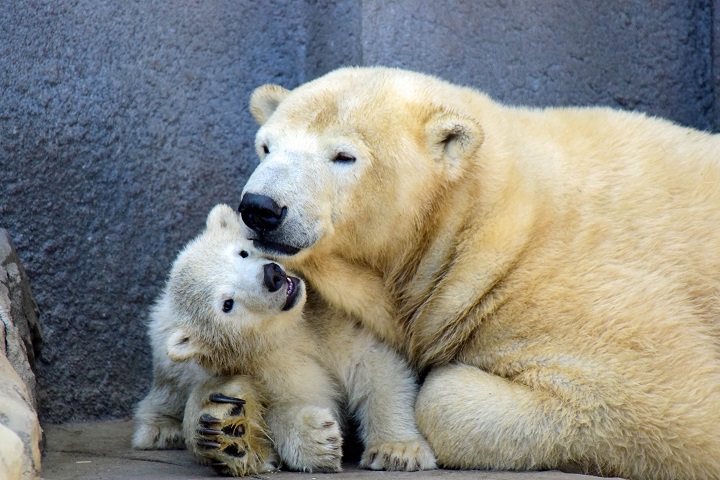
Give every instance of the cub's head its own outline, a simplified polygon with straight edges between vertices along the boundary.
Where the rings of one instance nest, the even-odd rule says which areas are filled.
[[[463,178],[476,151],[483,141],[483,133],[475,120],[460,112],[469,110],[465,104],[469,91],[427,76],[401,70],[378,68],[350,68],[336,71],[291,91],[275,85],[266,85],[256,89],[251,98],[250,109],[260,126],[255,145],[261,161],[244,188],[239,210],[245,223],[251,230],[249,237],[262,252],[300,265],[304,253],[323,245],[350,255],[391,255],[418,235],[418,227],[427,225],[439,199]]]
[[[237,362],[240,353],[247,353],[279,335],[299,320],[305,299],[304,283],[299,278],[288,276],[280,265],[262,258],[243,235],[238,215],[228,205],[218,205],[209,213],[205,231],[187,245],[174,262],[164,293],[156,307],[155,316],[170,321],[166,352],[172,361],[181,361],[193,358],[210,371],[221,372],[232,368],[233,362]]]

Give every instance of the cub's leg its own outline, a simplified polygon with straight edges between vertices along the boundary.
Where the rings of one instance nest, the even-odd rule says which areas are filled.
[[[267,388],[269,404],[265,418],[273,437],[277,451],[283,464],[293,470],[312,472],[336,472],[341,470],[342,450],[342,441],[341,426],[339,422],[339,388],[331,378],[327,370],[321,367],[314,355],[315,349],[315,339],[303,335],[307,332],[299,332],[293,345],[289,345],[278,358],[268,364],[263,372],[263,385]]]
[[[284,465],[292,470],[311,472],[341,472],[342,448],[342,440],[341,427],[333,408],[316,405],[299,403],[283,403],[272,407],[268,412],[267,421],[272,431],[278,451]]]
[[[259,392],[250,377],[239,376],[211,378],[200,384],[192,391],[185,410],[183,426],[187,447],[200,464],[210,464],[218,473],[241,476],[276,470],[277,461],[263,418],[264,410]]]
[[[357,363],[348,389],[350,408],[355,411],[360,423],[361,434],[364,439],[365,449],[360,463],[361,467],[377,470],[392,470],[411,471],[432,469],[437,468],[435,457],[430,447],[417,428],[414,411],[417,389],[416,381],[409,367],[402,358],[385,346],[376,343],[369,348],[361,360]]]
[[[334,368],[347,392],[349,409],[359,421],[360,433],[365,447],[360,466],[374,470],[395,470],[412,471],[436,468],[435,457],[430,447],[418,430],[415,419],[414,409],[417,392],[417,383],[409,366],[400,356],[349,320],[335,319],[331,327],[324,327],[324,345],[328,347],[328,365]]]
[[[416,426],[414,408],[417,392],[417,386],[410,369],[398,355],[386,348],[376,348],[363,362],[359,364],[355,373],[355,388],[351,389],[349,397],[351,407],[357,411],[365,446],[360,465],[365,468],[376,470],[391,470],[412,471],[433,469],[437,468],[434,453]]]
[[[166,357],[157,354],[154,363],[154,377],[151,389],[138,405],[135,414],[136,429],[132,441],[133,449],[179,449],[184,448],[185,443],[182,431],[182,424],[183,412],[190,392],[194,385],[208,377],[197,365],[191,362],[181,363],[172,362]]]

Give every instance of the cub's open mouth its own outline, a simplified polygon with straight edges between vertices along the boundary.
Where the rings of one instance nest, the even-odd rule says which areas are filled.
[[[287,276],[287,288],[286,292],[287,298],[286,302],[282,310],[287,311],[293,308],[297,303],[299,296],[300,290],[300,284],[301,280],[298,278],[290,276]]]
[[[264,252],[277,255],[278,254],[291,256],[296,254],[302,249],[300,248],[285,244],[257,238],[252,240],[255,247]]]

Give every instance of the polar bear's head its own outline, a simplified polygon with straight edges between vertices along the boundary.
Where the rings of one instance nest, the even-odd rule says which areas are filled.
[[[287,275],[282,266],[261,257],[242,233],[242,226],[237,214],[228,205],[218,205],[209,214],[204,232],[188,244],[175,260],[164,292],[155,308],[155,317],[164,319],[168,330],[166,348],[171,361],[182,361],[193,358],[209,370],[218,372],[231,367],[229,363],[239,357],[239,350],[250,350],[276,336],[299,320],[305,299],[304,282],[300,279]]]
[[[349,68],[336,71],[291,91],[275,85],[263,85],[252,94],[250,108],[261,127],[256,135],[256,147],[261,162],[246,184],[239,209],[246,225],[252,230],[249,237],[265,253],[297,262],[305,252],[331,238],[332,248],[362,251],[364,255],[392,250],[392,246],[409,241],[433,214],[434,205],[468,169],[467,162],[483,141],[483,133],[476,121],[461,114],[464,90],[434,78],[406,71],[378,68]],[[458,90],[452,96],[443,91],[451,88]]]

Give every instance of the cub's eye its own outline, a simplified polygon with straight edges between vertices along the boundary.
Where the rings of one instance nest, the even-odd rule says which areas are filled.
[[[263,153],[267,155],[270,151],[269,152],[269,148],[265,143],[262,147]]]
[[[333,159],[333,162],[338,163],[351,163],[355,161],[356,159],[355,157],[347,153],[343,152],[339,152]]]
[[[234,301],[232,299],[228,299],[224,301],[223,306],[222,308],[223,312],[227,313],[231,311],[234,305]]]
[[[249,255],[247,251],[243,250],[242,249],[239,253],[239,255],[243,258],[247,258]]]

